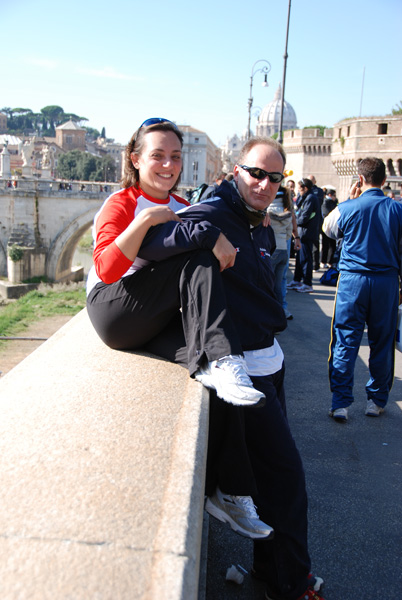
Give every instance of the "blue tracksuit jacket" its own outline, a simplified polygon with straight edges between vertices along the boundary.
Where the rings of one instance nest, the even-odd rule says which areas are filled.
[[[329,371],[332,397],[332,408],[347,407],[353,400],[353,381],[354,367],[365,325],[367,324],[370,349],[369,369],[370,378],[366,386],[367,398],[384,408],[393,382],[394,361],[394,343],[396,326],[399,283],[398,275],[401,268],[402,236],[402,205],[387,196],[379,188],[370,188],[357,198],[348,200],[338,205],[324,220],[323,231],[330,237],[343,239],[340,261],[338,265],[340,272],[332,326],[332,336],[329,361]]]

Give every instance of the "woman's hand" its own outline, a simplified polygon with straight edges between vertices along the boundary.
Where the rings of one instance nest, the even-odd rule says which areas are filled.
[[[182,222],[182,219],[171,210],[168,206],[162,205],[158,205],[153,207],[142,210],[122,233],[116,238],[115,242],[118,247],[127,258],[134,261],[144,238],[150,227],[171,221]]]
[[[135,218],[147,223],[149,227],[164,223],[171,221],[182,222],[182,219],[167,206],[161,205],[160,207],[159,205],[154,207],[145,209]]]
[[[220,270],[221,272],[228,268],[233,267],[235,262],[236,254],[236,250],[222,232],[220,234],[212,251],[215,256],[218,260],[220,264]]]

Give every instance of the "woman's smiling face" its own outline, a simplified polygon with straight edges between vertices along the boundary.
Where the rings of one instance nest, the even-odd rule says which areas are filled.
[[[180,140],[174,132],[170,131],[154,131],[146,134],[144,138],[144,144],[141,154],[132,153],[131,158],[134,166],[139,172],[139,184],[141,188],[145,193],[158,199],[165,199],[169,196],[169,191],[173,188],[180,174],[182,166],[182,153]]]

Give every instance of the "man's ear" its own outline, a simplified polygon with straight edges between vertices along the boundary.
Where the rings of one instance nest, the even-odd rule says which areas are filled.
[[[235,182],[237,183],[238,178],[239,168],[237,164],[234,166],[233,173]]]

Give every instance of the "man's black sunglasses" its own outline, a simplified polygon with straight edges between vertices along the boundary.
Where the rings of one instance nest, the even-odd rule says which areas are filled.
[[[251,167],[244,165],[237,165],[243,169],[247,171],[254,179],[262,180],[268,177],[271,183],[280,183],[286,176],[279,172],[268,172],[260,168],[255,167]]]

